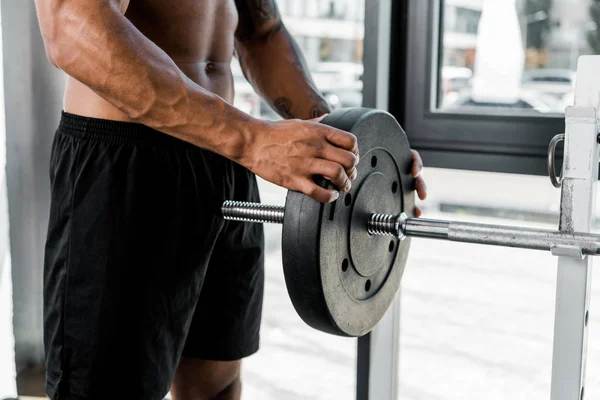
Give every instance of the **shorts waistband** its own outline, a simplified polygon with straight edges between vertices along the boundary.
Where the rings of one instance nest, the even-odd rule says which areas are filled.
[[[64,134],[83,139],[100,140],[104,142],[110,142],[122,144],[134,144],[145,143],[175,146],[195,147],[192,144],[139,123],[102,119],[77,115],[62,111],[58,129],[59,134]]]

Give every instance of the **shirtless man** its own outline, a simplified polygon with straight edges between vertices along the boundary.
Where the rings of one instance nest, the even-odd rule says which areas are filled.
[[[162,399],[170,389],[175,400],[239,399],[241,395],[240,360],[258,351],[263,289],[263,234],[262,225],[226,222],[219,216],[222,200],[259,201],[256,176],[288,189],[300,191],[321,202],[335,201],[339,193],[313,184],[313,175],[327,176],[342,192],[350,189],[359,159],[355,136],[318,123],[330,109],[312,81],[298,46],[285,28],[273,0],[35,0],[48,60],[68,75],[62,115],[52,147],[50,173],[52,196],[44,269],[44,339],[47,373],[46,391],[51,400]],[[275,122],[255,119],[231,106],[234,94],[230,62],[234,53],[239,57],[244,73],[257,92],[285,119]],[[419,197],[425,197],[425,183],[417,178]],[[423,166],[415,151],[414,176]]]

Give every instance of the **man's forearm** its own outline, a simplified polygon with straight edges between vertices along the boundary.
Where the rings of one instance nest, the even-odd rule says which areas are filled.
[[[246,38],[238,36],[236,47],[239,59],[245,75],[258,93],[284,118],[310,119],[319,117],[331,111],[327,102],[321,95],[313,81],[301,51],[296,42],[281,22],[280,22],[267,33]]]
[[[94,1],[37,0],[36,4],[48,55],[51,61],[66,73],[89,87],[102,97],[136,121],[186,141],[236,160],[242,156],[241,152],[250,138],[249,131],[261,123],[238,110],[219,97],[205,90],[186,77],[167,54],[137,30],[120,12],[115,2],[107,1],[98,2]]]

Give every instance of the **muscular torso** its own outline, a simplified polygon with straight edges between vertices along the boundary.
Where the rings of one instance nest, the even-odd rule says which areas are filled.
[[[121,11],[142,33],[156,44],[171,57],[182,71],[192,80],[208,90],[220,96],[231,103],[234,95],[233,82],[230,65],[234,49],[234,34],[238,21],[238,16],[234,0],[179,0],[175,2],[171,0],[121,0]],[[98,118],[129,121],[128,116],[103,99],[86,86],[69,77],[66,88],[64,105],[65,111],[75,114]]]

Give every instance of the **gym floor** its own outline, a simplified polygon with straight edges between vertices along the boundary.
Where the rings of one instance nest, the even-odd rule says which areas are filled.
[[[548,253],[416,239],[412,242],[410,255],[402,286],[402,304],[399,400],[533,399],[549,398],[556,275],[556,259]],[[333,337],[308,328],[297,316],[288,298],[282,273],[280,248],[281,226],[265,225],[267,244],[267,280],[261,351],[244,363],[245,400],[347,400],[355,397],[355,340]],[[518,205],[538,210],[551,210],[554,206],[547,199],[555,200],[545,181],[521,177],[519,182],[495,181],[496,192],[488,191],[486,198],[500,200],[509,208]],[[445,172],[430,172],[425,178],[436,191],[426,203],[426,217],[555,228],[555,224],[540,223],[441,213],[437,201],[442,190],[457,192],[456,183],[463,178],[453,173],[455,180],[449,180]],[[13,394],[12,338],[10,332],[10,292],[5,274],[0,290],[0,396]],[[590,323],[586,398],[600,398],[600,342],[594,339],[600,331],[600,278],[594,278]],[[261,181],[262,202],[283,205],[285,191]],[[461,196],[473,197],[482,192],[484,175],[469,174],[469,187],[462,188]],[[504,184],[513,186],[509,194],[503,189]],[[482,197],[475,202],[482,205],[486,200]]]

